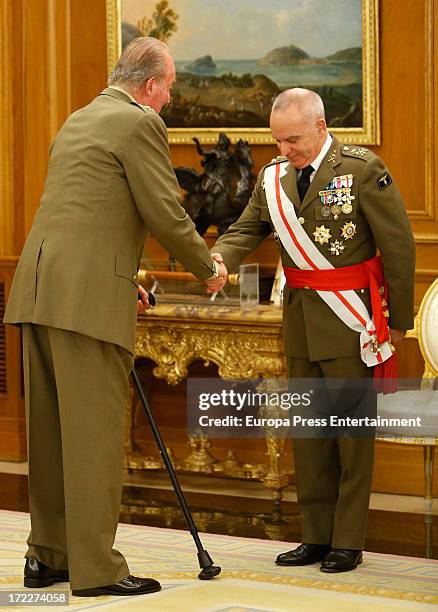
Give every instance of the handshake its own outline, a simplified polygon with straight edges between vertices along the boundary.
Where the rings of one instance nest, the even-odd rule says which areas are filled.
[[[211,277],[205,280],[207,287],[207,293],[215,293],[219,291],[224,287],[227,282],[228,277],[228,273],[222,257],[219,253],[213,253],[212,258],[216,263],[217,270],[218,276]]]
[[[218,276],[214,276],[209,278],[205,281],[207,285],[207,293],[216,293],[222,289],[227,282],[228,277],[228,273],[223,261],[222,256],[218,253],[212,254],[212,258],[216,263]],[[151,294],[140,285],[138,286],[137,309],[137,313],[141,314],[148,310],[154,305],[155,300]]]

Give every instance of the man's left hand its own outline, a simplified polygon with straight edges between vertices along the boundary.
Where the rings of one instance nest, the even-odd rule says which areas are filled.
[[[139,284],[137,289],[138,295],[138,296],[142,298],[137,300],[137,314],[141,314],[148,310],[152,307],[150,303],[149,302],[148,296],[148,292],[140,285]]]

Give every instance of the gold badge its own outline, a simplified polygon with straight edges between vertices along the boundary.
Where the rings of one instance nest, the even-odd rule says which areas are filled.
[[[351,149],[351,151],[354,155],[363,157],[368,153],[368,149],[364,147],[355,147]]]
[[[330,233],[330,228],[325,228],[324,224],[323,226],[317,227],[313,233],[315,242],[317,242],[321,244],[328,243],[330,238],[332,237]]]
[[[342,210],[341,206],[337,205],[339,204],[336,204],[332,205],[330,210],[333,215],[335,220],[337,220]]]
[[[341,230],[342,237],[346,239],[351,239],[355,236],[356,232],[356,225],[352,222],[348,222],[343,225],[343,226]]]
[[[336,158],[337,153],[335,149],[328,158],[327,160],[329,164],[330,163],[335,162]]]

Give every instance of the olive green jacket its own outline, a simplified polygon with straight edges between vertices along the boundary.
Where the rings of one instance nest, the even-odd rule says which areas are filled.
[[[211,256],[203,240],[194,229],[194,225],[180,204],[179,187],[171,165],[165,125],[159,115],[132,102],[124,93],[108,88],[89,104],[71,115],[58,133],[51,148],[47,177],[43,195],[18,265],[9,297],[4,322],[16,324],[28,322],[70,330],[122,346],[133,352],[136,327],[137,273],[147,233],[151,232],[164,248],[201,280],[211,277],[214,271]]]
[[[372,258],[378,249],[382,257],[385,275],[389,288],[390,327],[404,331],[413,327],[413,303],[415,260],[415,243],[400,193],[380,158],[364,147],[342,145],[335,137],[313,180],[301,204],[296,186],[297,172],[290,164],[281,182],[286,194],[299,207],[297,215],[304,229],[312,241],[336,268],[356,264]],[[288,356],[316,360],[353,356],[359,354],[359,336],[338,318],[314,290],[284,288],[284,327],[285,351]],[[263,184],[265,166],[260,172],[254,191],[248,204],[241,216],[217,242],[211,251],[221,253],[229,270],[234,270],[273,230]],[[334,176],[353,174],[351,214],[340,213],[336,220],[333,214],[327,217],[322,214],[322,204],[319,191],[324,190]],[[314,233],[321,226],[329,230],[331,237],[327,244],[316,243]],[[284,266],[296,267],[280,242],[281,259]],[[353,237],[345,239],[342,234],[344,225],[353,223],[356,231]],[[371,314],[369,289],[357,291]],[[337,256],[329,250],[336,239],[342,243],[343,251]],[[273,163],[285,160],[277,158]]]

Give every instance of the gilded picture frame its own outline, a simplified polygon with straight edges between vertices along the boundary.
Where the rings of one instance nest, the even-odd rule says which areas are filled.
[[[361,6],[357,8],[361,15],[356,17],[361,20],[361,89],[361,125],[335,127],[329,124],[330,130],[344,143],[371,145],[380,144],[380,110],[379,87],[379,55],[378,0],[361,0]],[[226,124],[222,125],[209,126],[207,120],[199,125],[191,127],[176,127],[166,120],[166,111],[163,116],[168,126],[170,144],[190,144],[195,136],[204,144],[216,143],[219,132],[225,132],[234,143],[241,138],[246,140],[251,144],[274,144],[266,119],[266,127],[249,127],[245,125],[241,127],[234,127]],[[112,70],[121,52],[123,2],[128,0],[107,0],[107,43],[108,73]],[[346,23],[339,23],[339,34],[341,39],[346,27]],[[277,2],[284,2],[285,6],[293,0],[277,0]],[[202,76],[198,78],[198,84],[202,83]],[[167,3],[172,7],[172,0]],[[302,63],[313,60],[309,58]],[[264,27],[260,23],[260,30]]]

